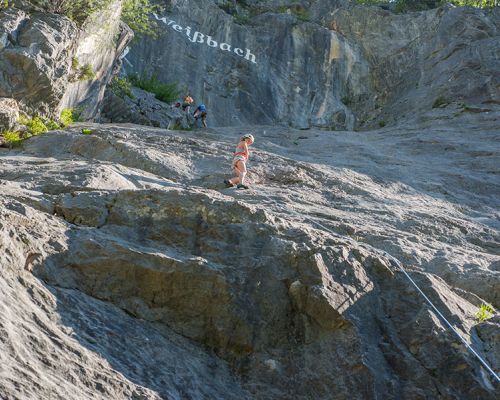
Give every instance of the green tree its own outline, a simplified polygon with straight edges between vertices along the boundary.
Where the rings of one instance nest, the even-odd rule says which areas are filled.
[[[149,0],[123,0],[122,19],[136,33],[155,37],[157,34],[157,26],[156,22],[150,19],[149,15],[152,13],[159,13],[164,10],[162,6],[153,3]]]

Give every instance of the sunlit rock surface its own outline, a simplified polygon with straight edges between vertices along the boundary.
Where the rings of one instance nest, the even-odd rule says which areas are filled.
[[[444,315],[493,368],[498,368],[498,320],[492,319],[478,325],[474,314],[485,300],[498,308],[499,227],[498,222],[498,114],[483,115],[460,113],[452,123],[432,120],[417,127],[363,132],[300,131],[276,127],[252,127],[256,139],[249,166],[250,191],[223,188],[222,180],[230,174],[230,156],[240,131],[233,128],[176,132],[131,125],[83,125],[30,139],[20,149],[0,150],[1,221],[0,396],[8,398],[175,398],[316,398],[321,399],[418,398],[491,399],[497,396],[491,376],[425,302],[401,272],[403,266]],[[93,130],[93,135],[81,135],[82,126]]]

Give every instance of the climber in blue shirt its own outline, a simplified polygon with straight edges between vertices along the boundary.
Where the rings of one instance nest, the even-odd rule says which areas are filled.
[[[200,117],[204,128],[207,128],[206,120],[207,112],[206,107],[204,104],[200,104],[196,109],[193,115],[197,122]]]

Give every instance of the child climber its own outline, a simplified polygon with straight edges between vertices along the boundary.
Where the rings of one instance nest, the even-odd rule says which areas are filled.
[[[254,143],[254,138],[252,134],[244,134],[241,138],[236,148],[234,155],[232,164],[233,170],[235,177],[228,180],[223,180],[227,187],[232,187],[237,184],[237,188],[240,188],[246,189],[250,188],[244,183],[247,171],[246,166],[246,162],[249,157],[249,153],[248,146]]]

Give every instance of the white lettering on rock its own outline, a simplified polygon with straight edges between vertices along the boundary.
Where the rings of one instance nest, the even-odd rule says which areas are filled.
[[[177,32],[181,32],[185,31],[185,33],[189,41],[193,43],[197,43],[201,44],[206,43],[206,45],[212,48],[217,48],[223,51],[234,52],[237,56],[242,57],[251,62],[257,64],[256,58],[255,54],[252,53],[250,49],[246,48],[246,52],[240,48],[236,47],[232,50],[234,47],[227,43],[220,43],[213,38],[213,36],[207,35],[198,31],[194,31],[192,34],[192,27],[188,26],[184,28],[173,20],[169,19],[165,17],[160,17],[155,13],[153,13],[154,18],[159,21],[163,22],[166,26],[170,26],[173,30]]]
[[[196,31],[193,36],[193,37],[191,41],[194,43],[204,43],[204,39],[205,35],[197,31]]]
[[[249,49],[246,49],[246,52],[245,59],[254,62],[252,63],[256,63],[256,59],[254,54],[251,53]]]
[[[211,47],[218,47],[218,43],[216,41],[212,40],[212,37],[211,36],[207,36],[207,45]]]

